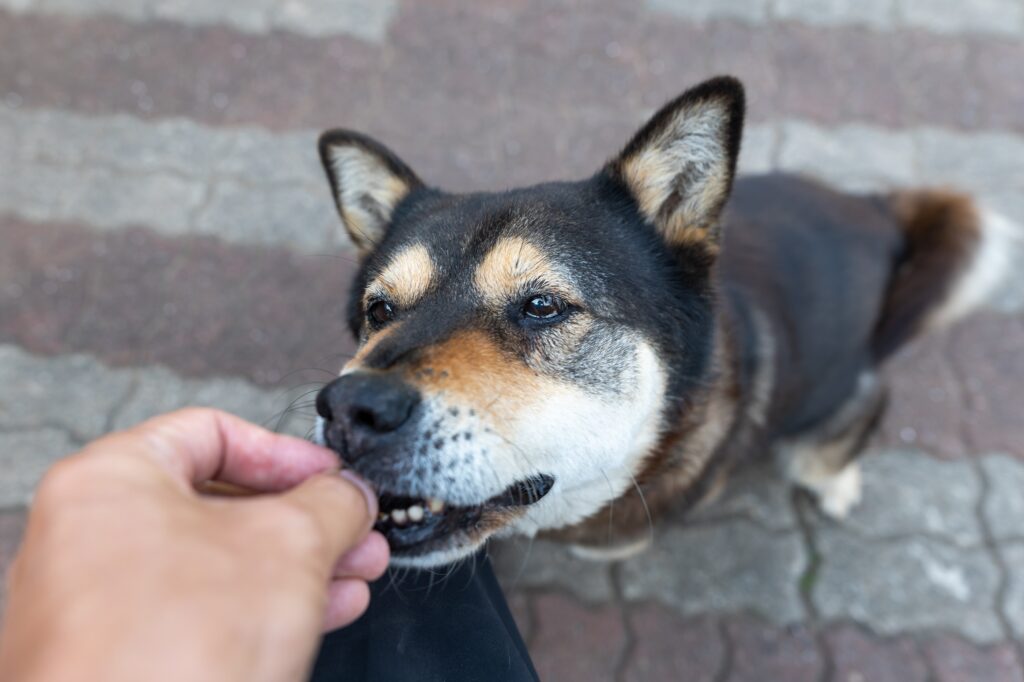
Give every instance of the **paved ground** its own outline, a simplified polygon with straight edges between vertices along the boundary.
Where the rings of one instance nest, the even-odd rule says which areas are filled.
[[[706,75],[732,71],[749,84],[751,123],[740,163],[747,172],[775,168],[814,172],[852,189],[918,182],[957,183],[1024,223],[1024,0],[869,0],[650,0],[646,2],[517,0],[304,0],[213,3],[201,0],[0,0],[0,315],[0,567],[13,553],[32,486],[50,462],[104,431],[181,404],[212,404],[300,434],[309,427],[309,394],[351,350],[340,314],[353,257],[340,233],[312,148],[317,131],[336,124],[363,129],[386,140],[431,182],[457,190],[589,174],[659,102]],[[557,546],[513,542],[493,552],[539,667],[548,680],[1024,681],[1024,428],[1017,395],[1024,384],[1024,276],[1008,285],[990,311],[906,351],[888,368],[895,399],[866,463],[866,501],[842,527],[826,520],[767,472],[751,470],[720,503],[685,524],[676,518],[657,528],[655,549],[644,557],[610,567],[578,563]]]

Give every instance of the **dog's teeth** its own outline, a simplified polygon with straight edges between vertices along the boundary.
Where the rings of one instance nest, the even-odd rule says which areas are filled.
[[[422,521],[424,517],[424,510],[422,506],[418,505],[414,505],[409,507],[407,511],[408,517],[411,522],[416,523]]]
[[[428,501],[428,507],[430,512],[434,514],[438,514],[443,511],[445,506],[444,502],[436,498],[430,498]]]
[[[408,520],[408,515],[405,509],[396,509],[391,511],[391,518],[396,524],[401,525],[405,525]]]

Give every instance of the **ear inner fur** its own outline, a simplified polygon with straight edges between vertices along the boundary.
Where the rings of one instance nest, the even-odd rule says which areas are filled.
[[[743,119],[744,97],[742,87],[735,79],[723,77],[710,80],[688,91],[661,109],[634,137],[619,156],[609,164],[610,171],[626,185],[642,213],[670,244],[704,244],[713,249],[718,241],[718,221],[721,210],[730,192],[738,154]]]
[[[344,225],[354,244],[364,253],[378,244],[386,232],[395,208],[413,190],[423,185],[413,172],[388,149],[373,139],[355,132],[340,129],[326,132],[320,137],[319,148],[321,160],[331,185],[336,205]]]

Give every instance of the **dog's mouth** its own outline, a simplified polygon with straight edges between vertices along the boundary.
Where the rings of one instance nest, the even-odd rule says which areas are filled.
[[[419,549],[460,533],[474,535],[476,530],[486,530],[493,525],[495,518],[536,503],[550,491],[554,483],[553,476],[541,474],[516,482],[497,495],[478,505],[460,506],[449,504],[439,498],[415,498],[382,492],[379,497],[379,514],[374,529],[383,534],[393,552],[404,554],[415,554]]]

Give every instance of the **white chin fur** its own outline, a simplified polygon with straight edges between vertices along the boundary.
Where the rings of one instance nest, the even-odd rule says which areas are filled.
[[[631,395],[602,400],[572,387],[545,397],[537,409],[537,414],[558,415],[549,425],[551,430],[537,429],[536,420],[518,431],[525,435],[516,442],[523,450],[531,453],[530,461],[536,471],[554,475],[555,483],[547,495],[529,508],[524,516],[512,526],[512,531],[532,536],[540,530],[567,526],[587,518],[624,493],[634,484],[634,477],[645,456],[656,443],[659,436],[665,381],[665,373],[653,349],[641,340],[637,345],[634,388]]]
[[[513,483],[541,473],[553,476],[556,481],[546,496],[526,509],[525,514],[513,523],[498,530],[495,535],[535,535],[538,531],[568,526],[590,516],[634,486],[634,476],[660,435],[666,374],[652,347],[637,337],[632,365],[624,376],[626,391],[617,396],[602,396],[570,384],[552,382],[527,409],[516,415],[505,430],[508,439],[485,431],[467,413],[464,409],[457,417],[445,416],[453,433],[473,429],[476,435],[470,444],[465,439],[448,443],[443,456],[462,463],[455,480],[428,472],[399,482],[414,496],[437,496],[453,504],[468,504],[491,497]],[[393,566],[425,568],[441,566],[469,557],[482,546],[486,539],[413,557],[392,556]],[[312,440],[324,444],[324,420],[318,417]],[[431,415],[443,416],[448,407],[439,401],[429,406]],[[418,450],[410,454],[413,464],[420,455]],[[488,456],[480,454],[485,446]],[[439,456],[431,449],[429,456]]]

